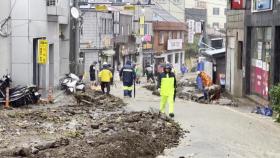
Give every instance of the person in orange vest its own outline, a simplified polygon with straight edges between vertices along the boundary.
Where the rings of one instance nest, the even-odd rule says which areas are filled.
[[[210,76],[208,75],[203,71],[197,71],[198,76],[201,77],[203,84],[203,91],[205,100],[209,99],[208,96],[209,98],[208,94],[208,91],[210,87],[211,85],[212,87],[212,80]]]

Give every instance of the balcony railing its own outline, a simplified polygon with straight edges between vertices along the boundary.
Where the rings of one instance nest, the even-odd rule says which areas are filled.
[[[58,0],[47,0],[46,3],[47,1],[47,6],[56,6],[56,5],[58,2]]]

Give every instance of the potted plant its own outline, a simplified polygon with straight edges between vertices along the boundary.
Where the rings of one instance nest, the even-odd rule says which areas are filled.
[[[280,122],[280,83],[277,85],[272,87],[270,91],[270,95],[272,107],[276,117],[276,121],[279,122]]]

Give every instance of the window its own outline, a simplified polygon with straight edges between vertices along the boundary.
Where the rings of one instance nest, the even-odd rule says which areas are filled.
[[[181,36],[180,31],[177,31],[177,39],[181,39]]]
[[[219,15],[219,8],[213,8],[213,15]]]
[[[130,30],[131,28],[130,27],[132,26],[128,25],[127,24],[128,30],[127,34],[126,32],[127,35],[130,34]]]
[[[159,44],[164,44],[164,33],[165,32],[161,31],[159,33]]]
[[[179,63],[179,53],[176,53],[175,56],[175,62],[176,64]]]
[[[125,27],[121,26],[121,33],[119,34],[124,35],[124,28]]]
[[[169,63],[173,63],[173,55],[172,54],[167,56],[167,60]]]
[[[227,8],[224,8],[224,15],[228,14],[227,13]]]
[[[148,24],[144,24],[144,33],[145,35],[149,34],[149,28]]]
[[[175,31],[173,32],[172,33],[172,39],[176,39],[177,38],[176,35],[177,35]]]
[[[170,30],[168,33],[168,39],[172,39],[172,32]]]
[[[238,41],[238,69],[242,70],[243,65],[242,64],[242,60],[243,46],[243,42],[242,41]]]
[[[263,11],[272,10],[273,6],[273,0],[252,0],[253,2],[252,4],[253,12],[258,12]]]
[[[219,28],[219,23],[215,22],[213,24],[213,28]]]
[[[47,0],[47,6],[55,6],[56,4],[56,0]]]

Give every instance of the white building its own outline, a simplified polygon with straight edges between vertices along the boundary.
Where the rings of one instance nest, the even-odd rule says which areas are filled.
[[[0,53],[1,58],[0,61],[0,76],[7,72],[12,74],[14,84],[20,84],[24,85],[29,84],[34,84],[44,89],[58,85],[58,78],[69,71],[69,34],[70,30],[69,23],[69,16],[70,0],[61,0],[59,1],[53,0],[1,0],[0,5],[0,20],[4,19],[8,19],[7,21],[9,26],[8,35],[7,37],[0,37],[0,44],[1,48]],[[47,64],[43,65],[39,65],[37,62],[38,44],[38,39],[44,39],[48,41],[48,57]],[[11,14],[9,19],[9,13]]]
[[[207,28],[210,29],[208,32],[211,33],[220,29],[225,29],[226,19],[227,1],[228,0],[185,0],[185,7],[188,8],[195,8],[206,9],[207,11]]]

